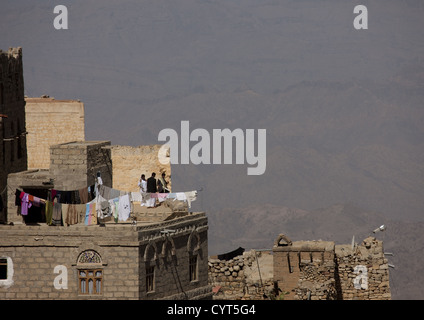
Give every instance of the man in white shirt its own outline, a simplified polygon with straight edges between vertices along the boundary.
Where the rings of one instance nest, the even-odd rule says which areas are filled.
[[[145,175],[143,174],[142,173],[141,178],[138,183],[138,185],[140,188],[140,193],[146,193],[147,191],[147,182],[145,178]]]

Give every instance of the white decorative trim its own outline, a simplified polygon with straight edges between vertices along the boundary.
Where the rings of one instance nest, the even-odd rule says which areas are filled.
[[[14,283],[13,278],[14,273],[13,262],[11,258],[9,257],[0,257],[0,258],[7,259],[7,279],[0,280],[0,287],[7,288],[11,287]]]

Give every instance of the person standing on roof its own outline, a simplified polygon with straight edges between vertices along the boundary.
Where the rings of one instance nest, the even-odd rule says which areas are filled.
[[[147,179],[147,193],[151,193],[150,194],[158,192],[157,191],[157,183],[155,177],[155,172],[153,172],[150,178]],[[151,196],[150,195],[150,199],[147,200],[147,207],[155,207],[156,203],[156,198]]]

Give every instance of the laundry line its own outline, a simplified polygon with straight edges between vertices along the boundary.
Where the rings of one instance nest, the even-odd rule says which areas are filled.
[[[80,223],[87,225],[97,224],[98,219],[113,218],[115,222],[123,221],[127,221],[132,210],[131,204],[139,201],[141,206],[146,205],[146,200],[151,199],[158,199],[160,203],[168,199],[173,199],[187,202],[189,207],[191,207],[191,202],[196,200],[197,194],[196,190],[187,192],[165,193],[151,193],[129,192],[119,190],[108,187],[101,184],[98,184],[72,191],[67,191],[52,189],[48,190],[48,199],[40,198],[18,189],[15,192],[15,205],[22,207],[20,211],[22,216],[27,216],[30,209],[33,205],[37,207],[44,206],[44,212],[47,225],[70,225]],[[83,200],[85,203],[77,202]]]

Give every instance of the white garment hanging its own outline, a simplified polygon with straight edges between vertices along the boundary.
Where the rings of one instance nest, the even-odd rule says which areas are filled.
[[[129,218],[131,209],[129,195],[127,194],[119,197],[118,214],[118,219],[121,221],[125,221]]]

